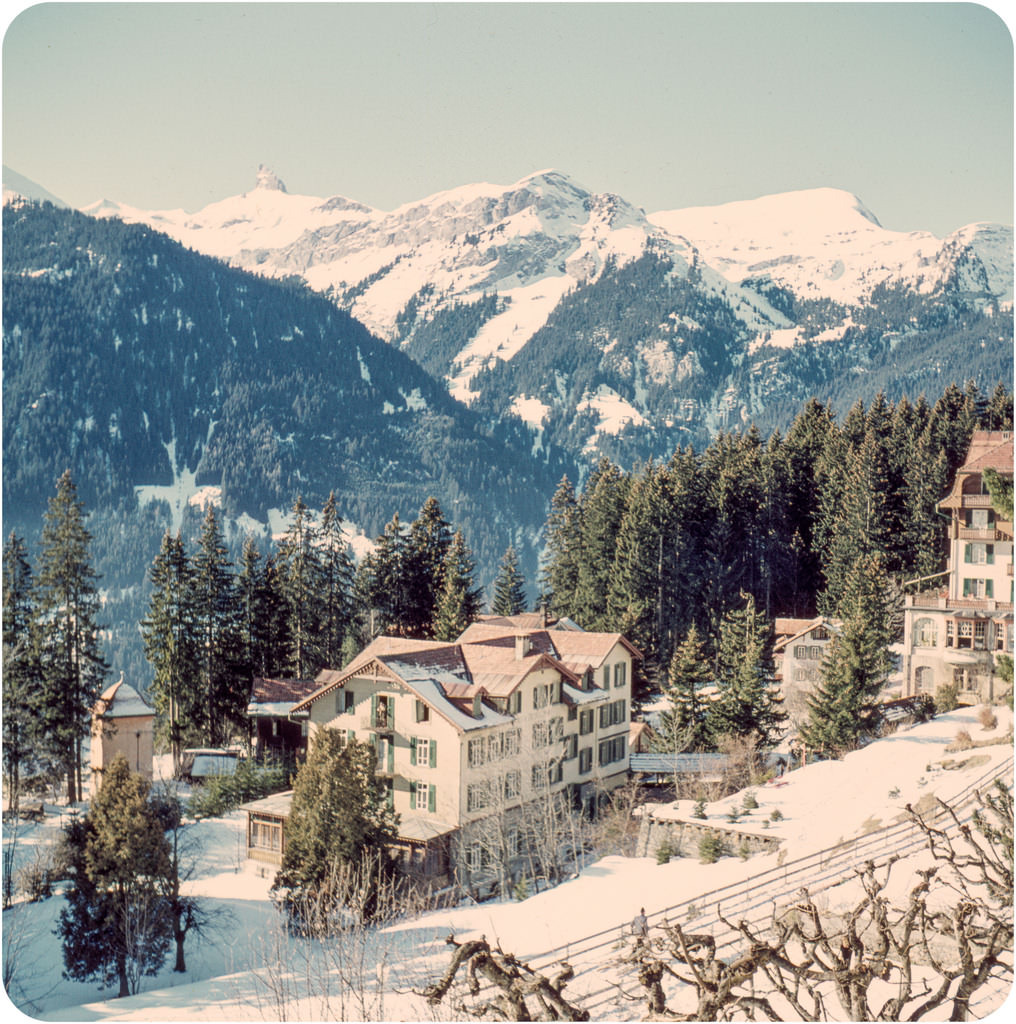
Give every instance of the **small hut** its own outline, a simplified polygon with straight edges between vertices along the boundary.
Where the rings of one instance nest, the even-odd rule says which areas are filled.
[[[123,754],[132,770],[151,780],[153,776],[154,735],[154,711],[134,688],[125,682],[122,672],[119,680],[103,692],[93,708],[92,715],[90,760],[93,782],[93,791],[100,787],[104,769],[118,753]]]

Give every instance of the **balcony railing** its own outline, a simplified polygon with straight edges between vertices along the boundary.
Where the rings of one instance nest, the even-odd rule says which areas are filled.
[[[387,712],[379,709],[376,713],[363,716],[360,720],[360,727],[366,730],[384,732],[390,732],[393,728],[393,724],[392,717]]]
[[[962,540],[985,541],[1000,541],[1004,539],[1004,535],[998,530],[991,528],[959,527],[957,531],[957,537]]]
[[[990,508],[992,504],[991,494],[985,494],[965,493],[961,495],[961,507],[966,508]]]

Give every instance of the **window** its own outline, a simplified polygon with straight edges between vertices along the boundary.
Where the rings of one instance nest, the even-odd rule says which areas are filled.
[[[606,740],[600,742],[598,748],[598,764],[602,766],[616,762],[624,759],[626,750],[627,737],[623,735]]]
[[[973,631],[973,623],[969,620],[959,620],[957,624],[957,632],[958,638],[957,643],[957,647],[962,647],[970,648],[972,645]]]
[[[953,620],[950,619],[946,621],[946,632],[945,647],[953,647],[955,643],[955,629]]]
[[[813,629],[811,633],[812,638],[817,641],[823,641],[828,640],[828,632],[824,627],[818,626]]]
[[[590,772],[592,765],[592,747],[586,747],[579,751],[579,763],[578,770],[581,775]]]
[[[799,682],[805,681],[806,677],[806,670],[800,667],[796,667],[793,673],[793,677],[794,681]]]
[[[966,511],[966,525],[971,528],[978,529],[990,529],[994,524],[994,511],[991,509],[971,509]]]
[[[502,780],[502,789],[504,800],[511,800],[519,797],[521,789],[521,773],[515,769],[506,773]]]
[[[937,645],[937,625],[933,619],[929,618],[924,618],[917,620],[914,630],[914,641],[915,645],[925,647],[933,647]]]
[[[604,704],[599,709],[599,728],[602,729],[609,727],[611,723],[611,712],[609,704]]]
[[[964,563],[969,564],[994,564],[994,545],[986,543],[967,543],[964,548]]]
[[[809,647],[809,656],[810,660],[821,660],[822,655],[822,651],[821,647],[817,646]]]
[[[985,631],[985,623],[983,620],[975,622],[974,627],[974,645],[976,649],[984,649]]]
[[[808,656],[808,648],[804,645],[795,645],[793,651],[793,655],[795,659],[802,660],[806,659]]]
[[[481,810],[487,807],[489,803],[489,791],[486,783],[473,783],[468,785],[467,790],[467,810],[471,812]]]
[[[486,763],[486,737],[480,737],[468,740],[468,763],[470,767],[476,767],[481,766]]]
[[[431,784],[410,782],[410,806],[413,810],[434,812],[436,805],[436,787]]]
[[[533,691],[533,705],[534,709],[539,709],[547,706],[552,701],[552,684],[536,685]]]
[[[509,857],[513,858],[518,856],[520,847],[519,838],[519,828],[512,828],[508,830],[506,838],[507,852]]]
[[[614,687],[619,688],[626,685],[626,664],[622,662],[614,666]]]
[[[577,740],[578,738],[576,734],[571,734],[565,738],[564,759],[566,760],[570,760],[575,758],[577,754]]]
[[[517,714],[521,712],[522,698],[521,690],[517,690],[509,696],[508,707],[509,713],[513,714]]]
[[[281,850],[282,838],[282,826],[281,822],[253,819],[251,825],[250,847],[259,849],[277,852]]]
[[[578,709],[575,705],[571,705],[568,709],[567,715],[568,721],[576,721],[578,714]]]
[[[915,676],[915,689],[918,694],[932,694],[934,687],[934,675],[933,670],[929,667],[924,666],[916,669]]]
[[[506,758],[518,756],[520,750],[521,730],[516,729],[503,733],[502,742],[502,756]]]
[[[466,849],[466,862],[468,870],[473,873],[482,871],[487,865],[489,861],[486,851],[480,843],[476,842],[469,845]]]
[[[430,708],[424,701],[417,699],[415,702],[415,706],[416,722],[426,722],[430,720]]]
[[[579,729],[580,735],[586,735],[593,731],[594,725],[594,713],[592,709],[582,710],[579,716]]]
[[[533,764],[531,771],[531,782],[534,790],[541,790],[546,788],[550,785],[562,781],[562,767],[560,761],[554,761],[549,763]]]
[[[436,741],[426,737],[411,737],[410,742],[410,763],[414,766],[436,768]]]
[[[563,736],[564,730],[564,719],[561,717],[554,717],[549,724],[549,734],[550,742],[555,743],[560,742]]]
[[[965,578],[963,581],[963,597],[982,598],[993,598],[993,580],[989,579],[975,579]]]
[[[611,669],[609,665],[604,665],[602,671],[602,688],[609,689],[610,685]]]

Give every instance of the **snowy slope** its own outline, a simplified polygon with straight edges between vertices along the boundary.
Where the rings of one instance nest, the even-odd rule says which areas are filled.
[[[684,856],[659,866],[653,858],[608,857],[591,865],[567,883],[524,900],[490,903],[433,912],[377,934],[365,976],[384,979],[383,1006],[379,994],[372,1005],[388,1020],[435,1020],[435,1013],[412,993],[439,975],[449,961],[443,938],[452,931],[460,939],[482,935],[525,958],[609,928],[621,933],[639,905],[651,915],[724,886],[749,880],[770,868],[898,821],[907,803],[916,803],[934,793],[948,799],[1011,757],[1011,712],[998,707],[999,727],[988,733],[979,726],[976,709],[961,709],[878,742],[839,761],[820,763],[789,772],[779,784],[756,788],[759,822],[779,809],[783,820],[771,821],[770,834],[784,837],[782,853],[749,858],[725,857],[710,866]],[[5,915],[5,942],[26,934],[24,968],[34,1002],[33,1015],[47,1020],[204,1020],[283,1019],[336,1019],[341,986],[334,979],[329,990],[321,973],[312,969],[310,944],[281,931],[266,898],[270,881],[238,867],[238,845],[242,840],[242,813],[197,825],[206,856],[192,889],[229,913],[210,940],[189,944],[189,974],[175,977],[167,967],[157,978],[144,980],[142,995],[105,1001],[96,988],[55,979],[61,951],[51,929],[59,909],[59,898],[15,908],[20,917]],[[998,744],[952,755],[944,750],[962,728],[976,740],[996,737]],[[708,806],[709,817],[725,825],[727,808],[741,804],[737,795]],[[906,861],[895,869],[901,884],[913,876]],[[630,1003],[631,1019],[641,1018],[642,1002]],[[37,838],[43,827],[31,826],[23,841]],[[345,1019],[360,1019],[354,1007],[349,1007]],[[450,1011],[443,1006],[436,1019],[450,1019]],[[690,804],[673,808],[675,814],[690,812]],[[759,825],[741,819],[749,831]]]
[[[1012,231],[997,225],[970,225],[942,240],[928,232],[894,232],[883,228],[858,197],[836,188],[817,188],[713,206],[664,211],[650,215],[649,220],[671,234],[689,238],[709,263],[733,283],[765,275],[804,298],[827,298],[849,306],[866,300],[878,284],[900,283],[926,295],[944,286],[954,274],[963,274],[977,256],[991,267],[988,279],[967,283],[1012,300]]]

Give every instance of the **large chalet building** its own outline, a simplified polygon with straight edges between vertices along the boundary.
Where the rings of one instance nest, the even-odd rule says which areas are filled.
[[[633,662],[641,654],[620,634],[585,632],[566,619],[547,627],[540,614],[509,617],[483,616],[452,643],[379,636],[342,670],[323,670],[316,678],[316,690],[290,709],[294,718],[305,716],[310,742],[319,729],[333,729],[348,740],[369,741],[377,751],[376,771],[385,781],[389,803],[400,817],[398,844],[405,868],[438,884],[455,880],[475,889],[495,872],[511,879],[526,859],[525,838],[534,828],[526,813],[546,794],[560,793],[575,806],[592,810],[600,796],[626,781]],[[248,805],[248,856],[269,865],[281,862],[286,801],[273,797]]]
[[[1013,433],[1008,431],[974,431],[964,464],[959,468],[949,494],[939,504],[940,511],[950,517],[948,567],[941,575],[944,586],[905,597],[904,617],[904,696],[923,694],[931,696],[944,684],[956,684],[959,702],[969,704],[996,700],[1001,694],[995,659],[999,653],[1013,654],[1013,523],[1000,517],[993,508],[982,474],[989,468],[1013,480]]]

